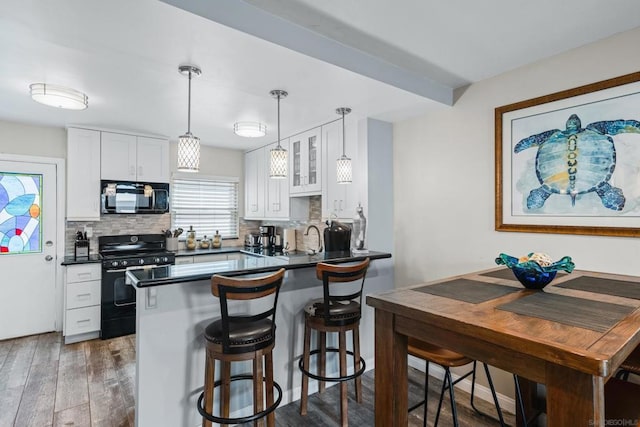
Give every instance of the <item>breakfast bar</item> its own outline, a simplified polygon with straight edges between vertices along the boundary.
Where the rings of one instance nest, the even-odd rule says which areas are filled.
[[[640,277],[574,270],[572,274],[561,274],[543,290],[524,289],[508,269],[499,268],[471,273],[367,297],[367,304],[375,308],[375,418],[377,426],[407,426],[407,338],[412,337],[449,349],[526,378],[527,388],[533,382],[546,384],[547,426],[604,426],[604,385],[624,360],[640,342]]]
[[[382,292],[393,288],[393,264],[388,253],[371,251],[365,254],[353,255],[349,252],[324,252],[317,254],[296,253],[280,256],[264,256],[242,251],[230,260],[195,264],[174,265],[128,271],[127,278],[136,289],[137,306],[136,315],[136,427],[165,425],[198,426],[203,422],[196,408],[196,401],[203,389],[205,354],[204,328],[214,319],[220,316],[219,302],[211,293],[211,277],[214,273],[229,276],[259,276],[284,268],[286,272],[278,300],[276,345],[273,354],[275,379],[283,388],[283,404],[299,399],[301,378],[297,365],[298,358],[302,355],[304,322],[303,307],[310,299],[322,297],[322,285],[315,275],[315,267],[319,262],[336,263],[349,263],[370,258],[372,262],[367,274],[365,294]],[[364,307],[361,322],[361,352],[369,368],[373,367],[374,345],[374,327],[373,310]],[[232,388],[231,417],[245,416],[251,412],[253,403],[250,384],[239,383]],[[250,370],[250,366],[240,362],[232,364],[232,375]],[[236,308],[247,309],[247,303],[240,301]],[[311,382],[310,392],[314,391],[318,384]],[[337,370],[337,359],[332,366]],[[219,411],[215,402],[214,412]]]

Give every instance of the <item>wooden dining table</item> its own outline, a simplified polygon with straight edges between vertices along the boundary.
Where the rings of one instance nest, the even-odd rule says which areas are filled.
[[[533,406],[535,383],[546,384],[546,424],[551,427],[570,426],[604,426],[604,385],[623,361],[640,342],[640,277],[576,270],[569,274],[561,273],[542,290],[525,289],[507,268],[500,267],[457,276],[366,297],[367,304],[375,308],[375,426],[406,426],[408,421],[407,338],[412,337],[452,350],[519,376],[525,394],[525,414]],[[522,414],[518,413],[518,425],[522,425]]]

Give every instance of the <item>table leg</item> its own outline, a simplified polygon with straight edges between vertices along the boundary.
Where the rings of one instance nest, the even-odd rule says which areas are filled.
[[[522,408],[517,403],[516,408],[516,423],[517,427],[527,426],[526,421],[534,416],[539,410],[536,403],[538,402],[537,389],[537,383],[529,380],[521,376],[514,376],[514,382],[516,397],[518,392],[518,384],[521,398],[522,398]],[[517,384],[515,381],[517,377]]]
[[[604,381],[602,377],[594,376],[554,364],[547,364],[545,375],[546,379],[547,423],[548,427],[561,426],[589,426],[600,427],[604,426]]]
[[[394,315],[376,308],[375,316],[375,427],[406,426],[408,422],[408,416],[407,345],[407,337],[394,331]]]

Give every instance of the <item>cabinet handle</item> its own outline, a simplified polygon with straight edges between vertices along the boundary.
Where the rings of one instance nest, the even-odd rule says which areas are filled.
[[[138,174],[139,176],[143,176],[143,168],[142,166],[138,166]]]
[[[337,209],[337,200],[334,199],[334,205],[333,210],[336,211]]]
[[[342,206],[343,200],[340,200],[339,203],[339,210],[341,211],[343,210]]]
[[[92,293],[86,293],[82,294],[78,294],[76,297],[78,299],[86,299],[90,298],[91,294]]]
[[[84,272],[82,273],[78,273],[77,276],[80,277],[91,277],[91,273],[89,272]]]
[[[84,319],[83,320],[79,320],[78,319],[77,324],[81,325],[79,324],[86,324],[91,322],[91,319]]]
[[[136,175],[135,166],[131,165],[130,168],[130,174],[131,176],[135,176]]]

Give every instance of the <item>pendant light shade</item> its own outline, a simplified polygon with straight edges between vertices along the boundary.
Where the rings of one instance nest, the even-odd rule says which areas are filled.
[[[39,103],[46,105],[65,109],[78,110],[82,110],[88,108],[88,98],[86,94],[80,92],[70,88],[42,83],[35,83],[30,85],[30,93],[33,100]]]
[[[351,109],[347,107],[336,108],[336,113],[342,115],[342,156],[337,159],[336,169],[337,177],[337,184],[348,184],[352,183],[352,163],[350,158],[345,155],[345,127],[344,116],[350,113]]]
[[[270,93],[272,97],[277,98],[277,103],[278,107],[277,114],[278,136],[278,142],[276,147],[270,150],[270,177],[276,179],[283,179],[287,177],[287,167],[288,163],[287,150],[280,145],[280,99],[285,97],[289,94],[283,90],[272,90]]]
[[[201,69],[191,65],[183,65],[179,67],[179,72],[184,75],[188,75],[188,127],[187,132],[179,137],[178,142],[178,151],[177,170],[181,172],[199,172],[200,148],[200,139],[192,134],[190,130],[191,100],[191,82],[192,76],[197,78],[201,73]]]

